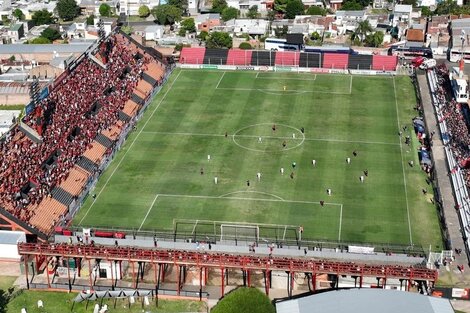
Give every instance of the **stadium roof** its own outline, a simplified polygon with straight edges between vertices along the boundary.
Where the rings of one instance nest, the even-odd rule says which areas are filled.
[[[24,242],[26,241],[25,237],[25,233],[20,231],[0,231],[0,244],[4,244],[15,245],[20,241]]]
[[[438,298],[426,296],[419,294],[395,290],[373,289],[351,289],[345,290],[331,291],[286,301],[276,303],[276,313],[313,313],[317,312],[326,313],[336,313],[340,312],[357,313],[374,313],[378,312],[385,313],[414,313],[418,312],[437,313],[453,313],[454,311],[448,299]]]
[[[85,52],[92,43],[85,43],[81,44],[18,44],[0,45],[0,54],[23,54],[46,53],[51,53],[55,52],[60,53],[78,53]]]

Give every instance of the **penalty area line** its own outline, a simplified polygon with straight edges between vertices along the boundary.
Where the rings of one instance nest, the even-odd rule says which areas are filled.
[[[146,220],[149,214],[154,206],[155,203],[159,196],[158,194],[157,194],[151,204],[144,218],[141,223],[139,228],[138,231],[140,231]]]
[[[226,73],[225,71],[224,71],[217,84],[215,88],[215,89],[219,89],[218,88]]]

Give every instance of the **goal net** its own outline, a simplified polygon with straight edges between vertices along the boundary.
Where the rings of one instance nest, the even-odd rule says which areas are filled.
[[[259,238],[259,227],[254,225],[229,224],[220,224],[220,240],[223,241],[238,241],[238,240],[251,242],[258,242]]]

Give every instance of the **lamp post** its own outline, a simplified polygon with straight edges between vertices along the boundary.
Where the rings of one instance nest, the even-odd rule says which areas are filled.
[[[461,32],[461,37],[460,35],[461,43],[461,60],[463,60],[464,47],[465,39],[465,30],[462,29]]]

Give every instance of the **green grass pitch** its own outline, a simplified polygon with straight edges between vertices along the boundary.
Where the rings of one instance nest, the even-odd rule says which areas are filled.
[[[93,192],[97,199],[88,198],[72,223],[77,226],[99,226],[146,230],[163,229],[172,230],[176,219],[208,220],[304,226],[303,238],[418,245],[438,247],[442,244],[436,210],[430,199],[432,190],[425,182],[425,175],[417,166],[409,167],[408,160],[418,164],[417,153],[418,144],[412,131],[411,120],[416,113],[414,89],[408,77],[391,77],[288,73],[177,70],[173,73],[165,87],[155,98],[137,127],[102,177]],[[405,125],[409,126],[401,141],[397,131]],[[408,134],[414,139],[411,146],[405,145],[403,138]],[[359,178],[367,168],[369,174],[362,184]],[[421,193],[423,187],[430,191],[426,196]],[[346,157],[351,157],[351,164],[346,163]],[[333,195],[325,193],[329,187]],[[284,167],[284,176],[279,172]],[[319,200],[325,201],[323,208]]]

